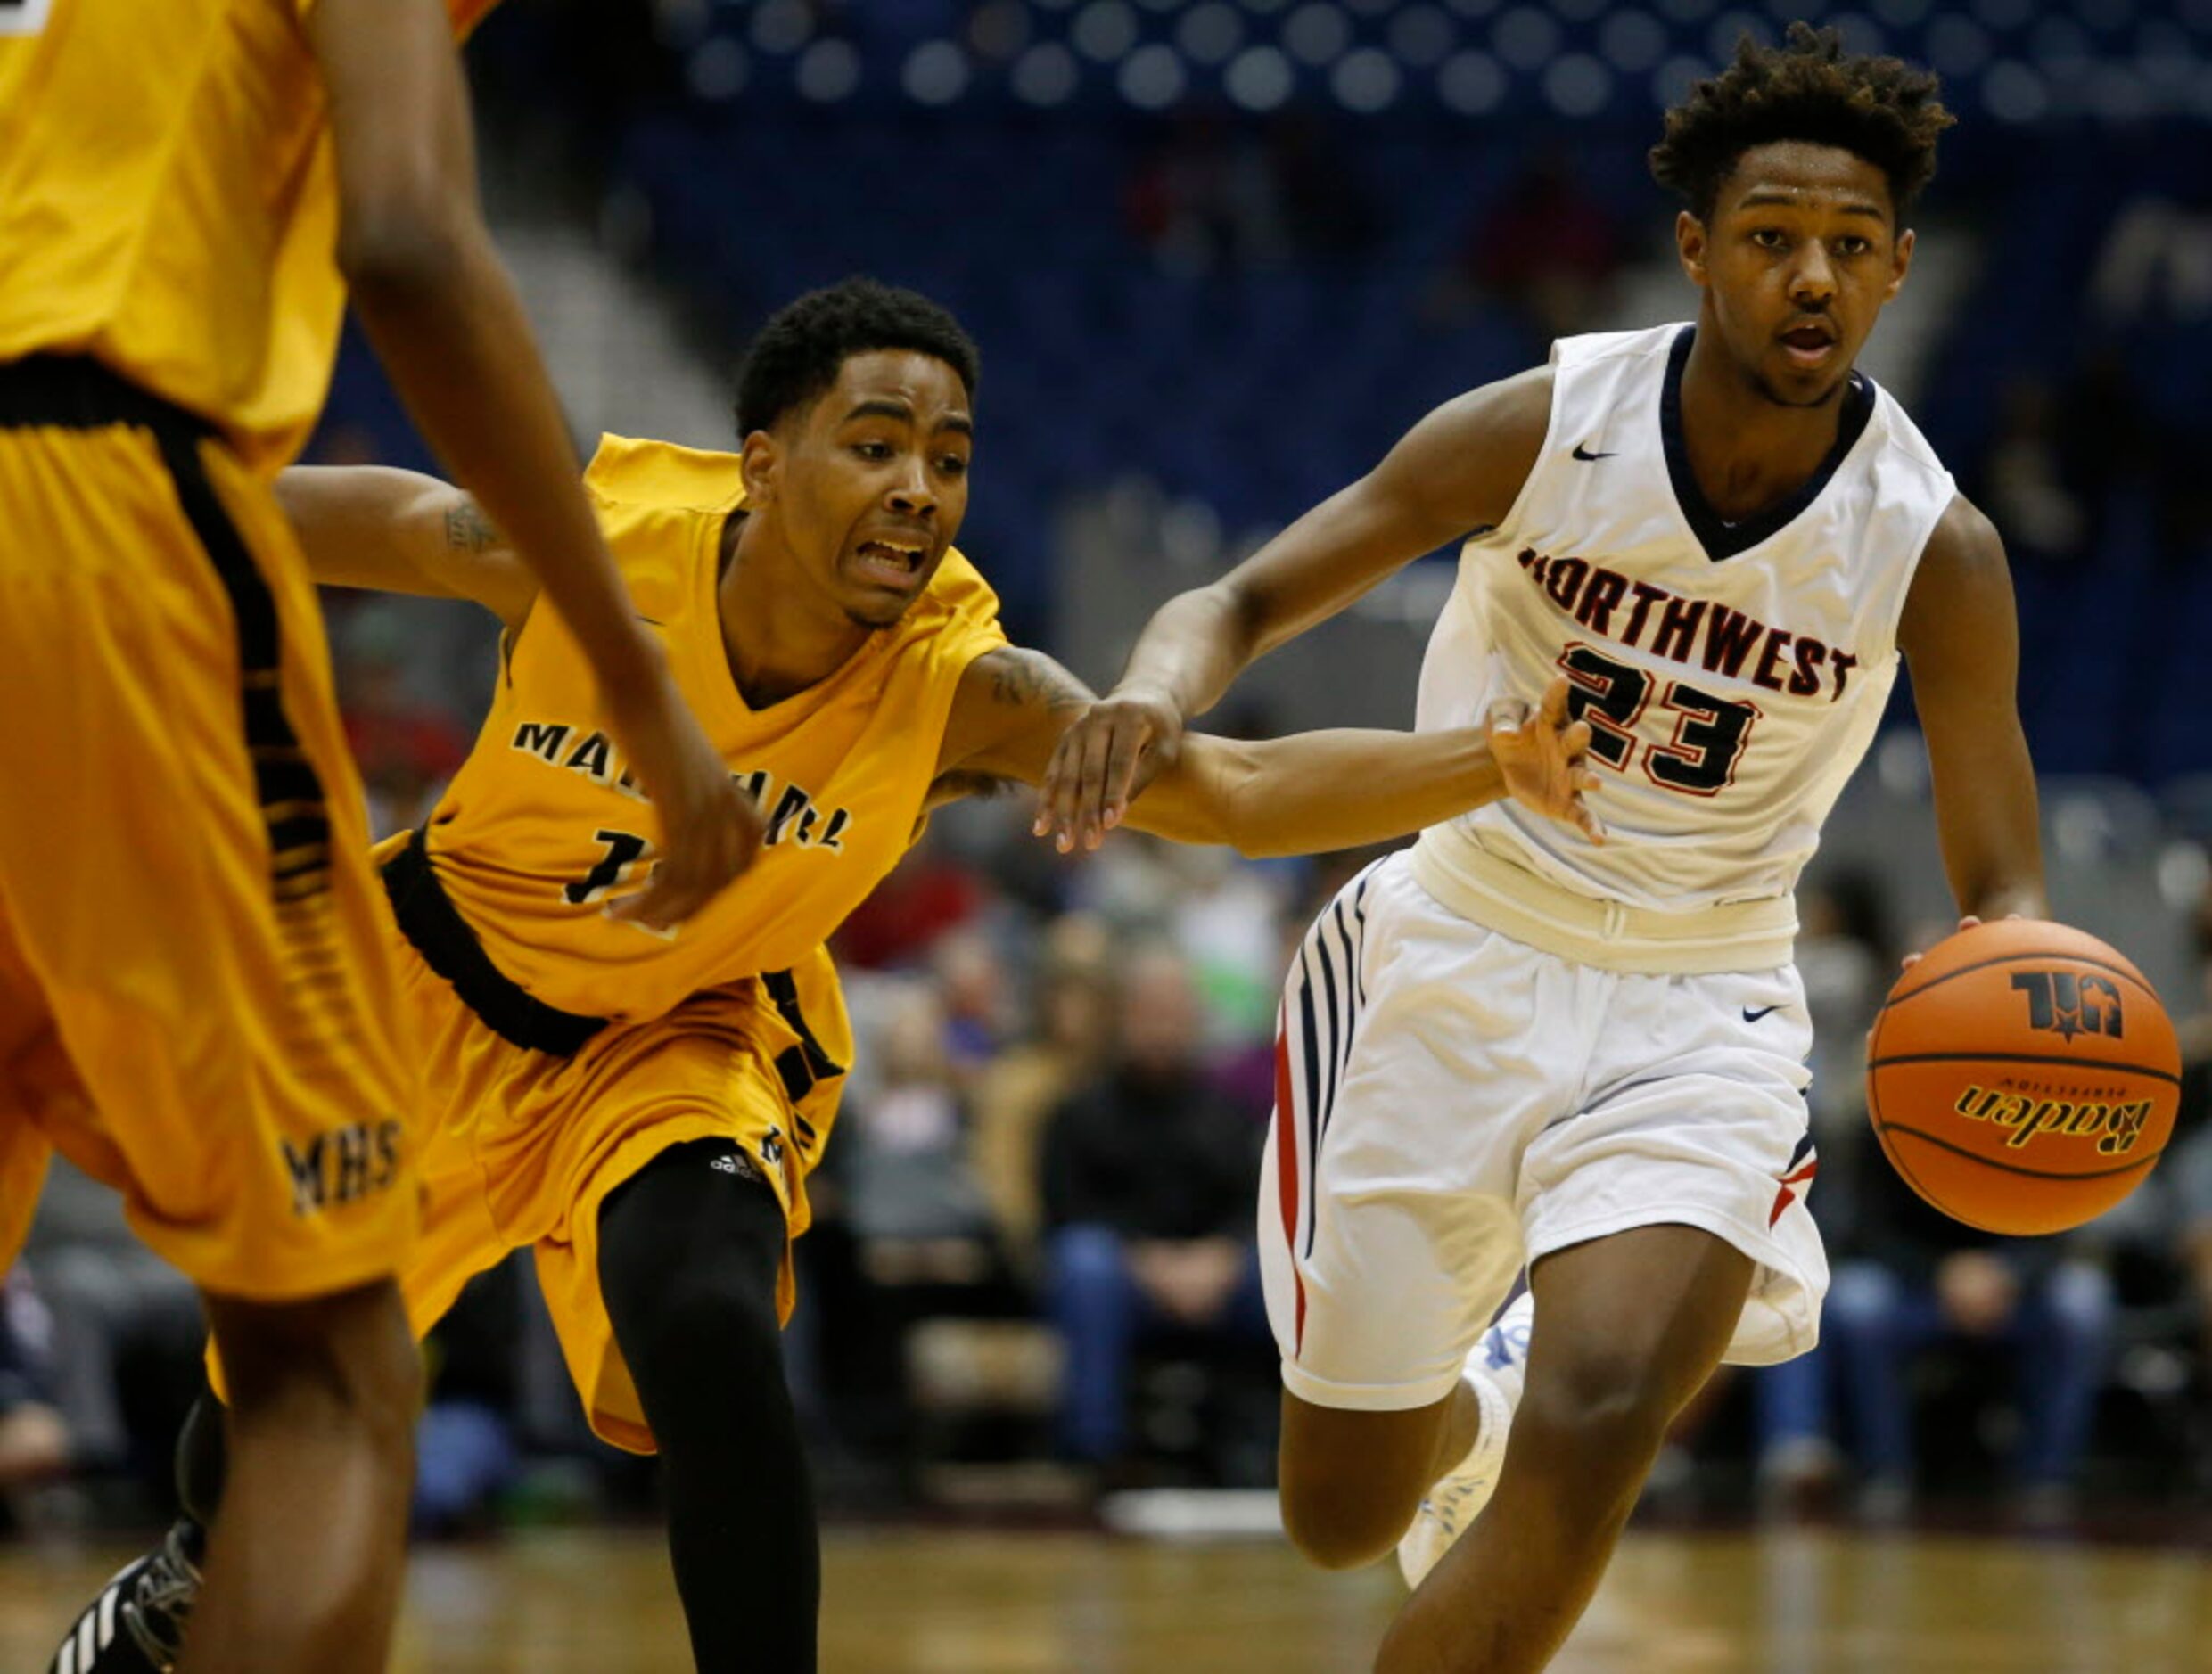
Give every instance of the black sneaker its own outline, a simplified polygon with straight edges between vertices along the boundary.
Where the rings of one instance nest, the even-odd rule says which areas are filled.
[[[202,1580],[193,1556],[199,1547],[198,1529],[182,1522],[173,1526],[158,1548],[117,1572],[81,1616],[49,1665],[48,1674],[172,1674],[181,1654],[185,1627]]]

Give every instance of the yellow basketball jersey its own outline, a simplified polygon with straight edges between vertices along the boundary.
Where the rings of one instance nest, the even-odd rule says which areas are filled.
[[[917,830],[958,682],[974,657],[1005,644],[993,593],[960,553],[950,551],[909,612],[818,685],[756,712],[739,693],[723,644],[718,599],[722,529],[744,497],[736,456],[608,436],[586,474],[587,487],[638,614],[659,631],[681,692],[734,772],[753,790],[769,824],[757,863],[714,903],[672,934],[609,918],[607,897],[638,887],[651,861],[659,823],[629,774],[574,637],[549,608],[534,611],[511,645],[493,707],[472,753],[431,817],[427,842],[438,879],[499,969],[539,999],[562,1010],[632,1022],[662,1015],[695,991],[802,963],[896,864]]]
[[[0,4],[0,364],[39,352],[90,353],[145,389],[218,423],[249,464],[271,472],[298,451],[323,404],[342,315],[343,287],[335,261],[339,205],[325,92],[301,21],[314,0],[6,0]],[[490,0],[452,0],[448,9],[462,31],[489,8]]]

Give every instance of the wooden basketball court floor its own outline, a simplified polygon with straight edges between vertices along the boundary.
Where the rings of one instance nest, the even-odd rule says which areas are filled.
[[[2212,1674],[2212,1553],[1789,1530],[1731,1535],[1632,1533],[1555,1674]],[[823,1666],[827,1674],[1365,1674],[1378,1635],[1402,1589],[1387,1568],[1337,1577],[1311,1571],[1278,1543],[1169,1546],[1087,1534],[987,1534],[929,1530],[833,1533],[827,1539]],[[416,1553],[395,1674],[685,1674],[690,1668],[657,1535],[645,1530],[550,1532]],[[0,1670],[35,1674],[74,1604],[88,1597],[120,1554],[59,1555],[19,1548],[0,1553]]]

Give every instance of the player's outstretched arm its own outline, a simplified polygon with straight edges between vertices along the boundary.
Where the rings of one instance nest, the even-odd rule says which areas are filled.
[[[340,258],[363,322],[422,432],[522,555],[589,658],[612,722],[662,820],[662,856],[650,887],[618,911],[663,926],[687,918],[730,881],[757,849],[761,819],[682,702],[659,646],[637,624],[581,488],[564,422],[511,282],[492,248],[478,204],[470,115],[445,8],[440,0],[320,0],[308,15],[308,35],[328,90],[341,193]]]
[[[1371,472],[1312,509],[1219,580],[1167,601],[1147,625],[1116,688],[1069,730],[1050,765],[1043,789],[1050,833],[1092,849],[1123,815],[1135,792],[1173,759],[1186,719],[1208,710],[1249,662],[1343,609],[1411,560],[1506,517],[1533,468],[1549,425],[1551,375],[1546,367],[1470,392],[1431,412]]]
[[[1947,875],[1961,914],[1980,918],[2048,915],[2033,767],[2018,710],[2019,641],[2013,592],[2002,541],[1987,517],[1961,496],[1945,513],[1920,559],[1900,622],[1899,636],[1930,762],[1939,839]]]
[[[275,496],[296,532],[315,580],[325,585],[474,602],[495,612],[510,629],[521,628],[538,594],[537,578],[468,494],[432,476],[391,468],[361,467],[291,467],[278,475]]]
[[[1509,700],[1493,706],[1486,729],[1419,734],[1343,728],[1248,743],[1196,734],[1131,805],[1128,824],[1178,841],[1229,845],[1252,856],[1326,852],[1396,839],[1509,794],[1550,816],[1576,825],[1595,841],[1603,835],[1583,797],[1598,783],[1586,760],[1590,727],[1567,719],[1567,685],[1563,677],[1547,692],[1538,710]],[[1044,653],[1011,647],[986,653],[972,665],[955,703],[939,768],[941,775],[975,775],[1040,784],[1053,749],[1068,723],[1090,702],[1089,690]]]

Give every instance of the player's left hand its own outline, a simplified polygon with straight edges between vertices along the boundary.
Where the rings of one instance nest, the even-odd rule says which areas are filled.
[[[1166,696],[1139,688],[1118,690],[1093,704],[1061,734],[1039,789],[1039,808],[1032,834],[1054,841],[1060,853],[1097,849],[1108,832],[1121,823],[1131,800],[1162,771],[1175,762],[1182,743],[1183,719],[1180,710]]]
[[[1605,842],[1605,830],[1583,798],[1601,782],[1587,761],[1591,732],[1587,721],[1568,719],[1569,681],[1562,675],[1551,683],[1533,717],[1525,701],[1505,698],[1492,703],[1484,722],[1489,748],[1513,800],[1548,817],[1576,826],[1594,843]]]

